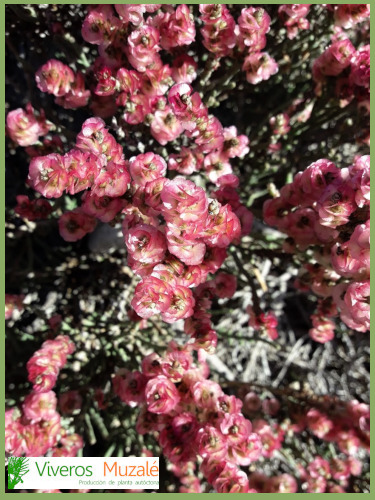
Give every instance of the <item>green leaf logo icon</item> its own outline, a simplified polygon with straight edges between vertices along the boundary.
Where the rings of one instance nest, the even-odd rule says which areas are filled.
[[[23,482],[22,477],[26,475],[29,471],[28,464],[28,458],[24,457],[9,457],[8,462],[8,489],[14,489],[18,483]]]

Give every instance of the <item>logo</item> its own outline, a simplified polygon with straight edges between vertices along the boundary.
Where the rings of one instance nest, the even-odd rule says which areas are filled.
[[[79,489],[83,488],[96,489],[159,489],[159,457],[124,457],[120,458],[84,457],[10,457],[8,461],[8,486],[9,490],[26,489]]]
[[[8,462],[8,489],[14,489],[16,485],[23,482],[22,477],[26,475],[29,471],[29,467],[28,465],[29,459],[25,457],[9,457]]]

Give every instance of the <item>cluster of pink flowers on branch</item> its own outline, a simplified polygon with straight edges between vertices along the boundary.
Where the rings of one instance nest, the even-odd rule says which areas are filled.
[[[35,77],[38,88],[43,92],[56,96],[56,103],[68,109],[73,109],[87,105],[90,95],[90,91],[85,89],[84,76],[80,73],[74,74],[70,67],[55,59],[51,59],[38,70]]]
[[[294,39],[297,35],[299,30],[305,30],[310,28],[310,24],[306,17],[309,13],[311,4],[284,4],[279,7],[278,11],[279,15],[284,22],[284,24],[287,29],[287,35],[289,39]]]
[[[12,455],[19,456],[23,455],[30,456],[44,456],[47,452],[52,456],[76,456],[78,450],[83,447],[83,440],[78,434],[69,434],[61,425],[60,414],[56,411],[57,403],[56,393],[51,390],[55,385],[60,369],[65,365],[67,356],[74,351],[74,345],[68,337],[60,335],[53,340],[46,340],[40,349],[34,353],[27,364],[27,368],[29,376],[29,381],[33,383],[33,389],[26,397],[21,408],[13,408],[5,412],[5,451]]]
[[[29,360],[27,364],[28,376],[29,381],[33,384],[33,390],[38,393],[42,393],[51,390],[54,386],[61,369],[65,364],[68,355],[74,353],[75,347],[71,340],[67,336],[59,335],[53,340],[48,340],[43,343],[41,349],[35,352]]]
[[[352,43],[345,35],[335,37],[333,42],[314,62],[312,69],[313,77],[316,83],[316,92],[321,94],[323,86],[329,81],[334,81],[334,90],[336,97],[340,98],[343,106],[354,100],[369,112],[370,92],[370,45],[361,46],[357,51]]]
[[[204,189],[180,175],[171,180],[166,178],[167,162],[160,156],[150,152],[132,157],[129,162],[124,159],[122,148],[108,131],[100,118],[92,118],[85,121],[76,142],[76,148],[63,155],[53,153],[42,157],[34,157],[30,163],[29,182],[35,189],[48,198],[61,196],[65,190],[72,195],[84,190],[82,206],[61,216],[59,220],[60,234],[68,241],[76,241],[95,228],[97,218],[104,222],[109,222],[120,213],[124,215],[123,229],[128,255],[128,262],[133,271],[143,278],[136,290],[132,305],[139,316],[146,318],[160,312],[164,321],[171,322],[191,316],[195,302],[190,288],[204,283],[208,275],[219,269],[226,256],[225,247],[251,230],[252,214],[240,201],[236,188],[239,179],[232,172],[228,159],[247,154],[248,149],[246,136],[238,136],[235,127],[223,128],[217,119],[209,115],[198,94],[187,84],[177,84],[169,91],[169,100],[180,126],[193,136],[201,155],[206,154],[202,165],[210,180],[219,186],[210,199]],[[179,157],[175,156],[176,169],[180,169]],[[123,198],[125,192],[130,203]]]
[[[369,242],[370,226],[369,213],[370,193],[369,189],[370,173],[370,156],[364,156],[356,159],[352,165],[347,168],[339,168],[330,161],[323,159],[313,163],[306,170],[295,175],[293,182],[284,186],[280,191],[280,196],[264,203],[264,220],[289,235],[283,247],[286,252],[305,251],[311,246],[315,263],[304,263],[305,271],[299,280],[298,286],[303,289],[310,289],[325,301],[324,307],[320,301],[318,312],[313,319],[312,337],[316,340],[322,342],[333,339],[333,321],[328,319],[337,315],[337,309],[331,305],[331,300],[337,306],[342,321],[355,330],[364,332],[369,329],[370,308],[369,302],[370,249]]]
[[[328,5],[327,8],[332,9],[333,7],[334,15],[335,25],[341,27],[345,29],[349,29],[357,24],[362,22],[369,18],[370,14],[370,4],[342,4],[340,5]]]
[[[46,120],[43,110],[38,114],[37,114],[30,103],[28,103],[25,111],[21,108],[11,111],[7,114],[6,125],[6,131],[10,138],[18,145],[24,147],[36,144],[39,140],[39,137],[47,134],[54,125]]]
[[[246,475],[240,468],[258,459],[262,453],[262,441],[252,430],[251,422],[242,415],[241,410],[242,403],[234,396],[225,395],[218,383],[206,379],[210,373],[205,360],[204,351],[198,350],[198,363],[194,363],[191,346],[180,347],[172,341],[165,356],[161,357],[154,353],[143,359],[141,372],[119,371],[113,379],[114,390],[121,400],[128,404],[141,407],[136,429],[141,434],[151,433],[155,434],[164,454],[173,465],[173,471],[180,479],[184,486],[181,491],[190,492],[200,492],[200,482],[194,473],[197,454],[203,459],[199,470],[218,492],[250,492]]]

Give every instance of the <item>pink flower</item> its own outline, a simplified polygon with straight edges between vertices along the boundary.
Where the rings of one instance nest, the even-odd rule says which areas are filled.
[[[171,301],[172,291],[168,284],[157,278],[153,277],[147,277],[137,285],[131,304],[134,309],[140,317],[147,319],[151,317],[151,316],[160,312],[165,312],[170,307]]]
[[[228,453],[229,457],[237,464],[242,466],[246,466],[260,458],[262,454],[262,443],[260,437],[255,433],[250,433],[244,440],[238,443],[233,445],[229,448]]]
[[[208,380],[204,380],[195,383],[192,389],[193,397],[196,405],[202,408],[211,409],[215,408],[219,397],[223,396],[223,392],[220,386],[216,382]]]
[[[292,475],[288,474],[282,474],[271,478],[269,488],[269,493],[296,493],[298,489],[297,481]]]
[[[278,65],[274,59],[270,57],[268,53],[264,52],[263,53],[259,52],[260,53],[251,54],[246,57],[242,66],[242,70],[246,72],[246,78],[248,82],[254,85],[262,81],[267,80],[273,75],[278,72]]]
[[[121,27],[122,23],[113,13],[112,7],[109,5],[100,5],[93,8],[84,19],[82,27],[82,36],[85,41],[92,44],[100,45],[102,44],[107,45],[112,42],[116,33]]]
[[[263,400],[262,404],[262,408],[265,413],[271,416],[276,416],[278,413],[280,409],[280,402],[275,398],[267,398]]]
[[[334,322],[328,318],[316,316],[312,316],[313,323],[313,327],[309,331],[309,336],[317,342],[321,343],[325,343],[332,340],[335,335],[335,328],[336,326]]]
[[[244,135],[237,135],[237,129],[234,125],[230,127],[223,129],[224,142],[223,149],[224,153],[231,158],[237,157],[242,158],[249,152],[249,139]]]
[[[126,235],[125,241],[128,251],[133,259],[145,263],[153,263],[155,264],[163,260],[167,248],[166,239],[162,232],[149,225],[141,224],[129,229]]]
[[[340,178],[340,171],[335,164],[326,159],[320,159],[308,166],[297,178],[295,177],[294,185],[296,190],[300,190],[301,194],[300,202],[304,205],[310,205],[322,196],[326,188],[336,179]],[[293,204],[294,200],[290,200]]]
[[[36,82],[38,87],[42,92],[46,92],[58,96],[63,96],[69,92],[71,85],[74,81],[74,73],[70,68],[59,61],[54,59],[51,59],[36,72]]]
[[[205,191],[201,188],[197,186],[191,181],[179,176],[174,179],[165,185],[161,194],[161,198],[163,203],[162,212],[167,221],[172,221],[177,218],[187,222],[195,222],[199,220],[204,220],[207,216],[208,200]]]
[[[241,229],[241,236],[244,236],[249,235],[253,226],[254,217],[251,211],[248,209],[243,205],[242,205],[238,208],[234,211],[234,212],[238,219],[240,223]]]
[[[198,170],[202,163],[202,155],[197,152],[193,151],[189,148],[183,146],[178,154],[173,154],[169,155],[168,164],[168,168],[171,170],[175,170],[180,173],[185,175],[189,175]]]
[[[142,365],[142,372],[145,376],[150,377],[154,377],[162,374],[162,358],[158,355],[156,353],[152,353],[143,358],[141,365]]]
[[[370,84],[370,45],[365,45],[367,46],[362,47],[352,56],[351,63],[351,71],[349,77],[350,82],[354,84],[359,86],[368,88]]]
[[[354,201],[355,193],[348,184],[344,183],[337,185],[334,183],[327,187],[317,203],[317,208],[319,215],[321,225],[333,228],[346,224],[349,220],[350,215],[355,211],[356,207],[355,200]]]
[[[123,160],[119,162],[109,162],[104,170],[103,168],[95,179],[95,182],[91,192],[98,196],[119,197],[125,194],[130,183],[130,175],[127,168],[127,162]]]
[[[213,426],[209,425],[205,425],[205,427],[199,430],[196,436],[198,453],[204,458],[215,458],[215,460],[219,460],[223,459],[226,455],[227,451],[227,445],[226,440],[220,431]]]
[[[210,246],[226,247],[235,239],[240,237],[241,229],[240,223],[237,217],[233,212],[230,205],[226,205],[211,209],[211,203],[209,207],[209,216],[207,219],[204,235],[204,242]]]
[[[106,96],[114,94],[116,89],[117,83],[116,79],[113,75],[111,69],[107,67],[103,67],[95,73],[95,78],[96,76],[97,83],[96,87],[94,91],[95,94],[101,96]]]
[[[355,201],[359,208],[369,204],[370,200],[370,155],[366,155],[356,159],[353,165],[349,167],[350,177],[350,183],[355,191]]]
[[[50,129],[52,124],[48,123],[45,119],[43,112],[39,116],[36,116],[33,108],[30,103],[26,107],[26,111],[21,108],[11,111],[7,115],[6,126],[7,132],[12,140],[18,145],[25,147],[34,144],[38,141],[39,136],[47,134]]]
[[[195,39],[196,33],[195,28],[194,19],[187,5],[182,4],[177,6],[176,10],[168,17],[166,22],[161,27],[161,38],[160,43],[163,49],[167,50],[184,45],[190,45]]]
[[[169,307],[166,311],[162,312],[162,320],[168,323],[172,323],[180,319],[184,319],[189,317],[193,315],[193,309],[195,304],[195,300],[193,296],[192,291],[188,288],[184,286],[177,286],[172,288],[171,299],[171,303]]]
[[[249,493],[249,482],[246,473],[238,468],[237,466],[231,463],[227,463],[222,471],[218,477],[213,483],[214,487],[218,493]]]
[[[356,282],[350,283],[346,290],[344,301],[347,309],[341,312],[341,318],[349,327],[361,332],[369,331],[370,325],[370,306],[369,302],[370,292],[370,281],[365,281],[363,282]]]
[[[180,399],[179,394],[175,386],[167,377],[160,375],[148,381],[145,390],[147,408],[151,413],[164,414],[171,412],[177,405]]]
[[[240,414],[228,414],[222,419],[220,423],[220,430],[227,439],[228,446],[235,446],[243,442],[247,439],[251,432],[252,428],[250,421]]]
[[[41,420],[48,420],[52,419],[56,412],[57,399],[55,393],[52,391],[41,393],[30,393],[25,399],[23,405],[23,411],[25,416],[33,423],[38,422]]]
[[[126,5],[122,4],[116,4],[114,6],[117,12],[124,23],[129,23],[129,22],[135,26],[140,26],[143,22],[143,15],[146,10],[146,5],[142,4],[130,4]]]
[[[127,40],[128,44],[126,48],[126,52],[130,63],[138,72],[145,72],[147,68],[150,68],[159,61],[159,57],[157,53],[160,49],[159,45],[159,39],[160,35],[158,30],[151,26],[143,25],[133,31],[132,31]]]
[[[59,405],[61,413],[69,415],[74,414],[78,410],[80,411],[82,407],[82,398],[78,390],[68,391],[60,394],[59,401]]]
[[[59,219],[58,223],[59,225],[59,230],[60,234],[64,240],[69,242],[76,241],[82,238],[87,234],[95,230],[96,222],[95,218],[91,217],[83,212],[81,209],[76,209],[73,211],[65,212]]]
[[[185,264],[189,266],[202,264],[206,251],[206,246],[203,242],[197,241],[191,241],[187,240],[183,237],[176,236],[172,231],[168,228],[166,232],[167,242],[168,249],[170,253],[177,257]]]
[[[15,312],[17,311],[18,313],[19,314],[23,312],[24,308],[23,301],[25,297],[23,295],[5,294],[5,320],[8,320],[12,318],[13,314],[16,316]]]
[[[86,120],[81,127],[81,131],[78,135],[76,141],[77,148],[85,152],[89,152],[95,154],[99,154],[103,152],[102,150],[104,141],[107,139],[107,131],[105,127],[105,122],[101,118],[93,117]]]
[[[147,381],[146,376],[138,371],[129,372],[128,370],[119,370],[112,381],[115,393],[119,396],[121,400],[132,407],[137,406],[145,402],[145,389]]]
[[[69,92],[68,92],[62,96],[56,98],[55,102],[60,105],[66,109],[75,109],[81,107],[83,107],[87,105],[91,94],[90,90],[85,90],[85,83],[83,74],[79,72],[75,76],[75,80],[71,83]]]
[[[204,168],[208,175],[209,180],[213,183],[217,184],[219,178],[224,175],[231,174],[232,172],[232,168],[227,158],[223,152],[219,152],[215,151],[205,156],[204,161]]]
[[[71,194],[75,194],[92,186],[100,168],[104,166],[104,158],[99,159],[94,155],[90,153],[85,153],[77,149],[72,149],[63,156],[64,167],[67,173],[68,177],[66,190]]]
[[[253,53],[261,50],[265,47],[266,43],[265,35],[269,30],[271,19],[267,12],[263,8],[255,7],[249,7],[241,10],[241,14],[238,20],[239,29],[242,40],[245,46],[249,47]]]
[[[310,8],[310,4],[292,4],[288,5],[281,5],[278,10],[279,15],[284,21],[284,25],[286,26],[289,39],[293,39],[298,33],[298,29],[309,29],[310,25],[309,21],[306,18],[309,12]]]
[[[116,101],[119,106],[124,106],[125,108],[123,117],[126,122],[132,125],[143,123],[147,114],[151,112],[151,109],[149,103],[149,99],[144,94],[138,93],[129,96],[123,92]],[[120,100],[123,96],[124,100]]]
[[[186,54],[182,54],[173,60],[172,66],[171,75],[173,79],[176,83],[192,83],[196,79],[197,75],[197,64],[194,59]]]
[[[166,105],[165,109],[156,111],[153,116],[151,124],[151,135],[162,145],[164,145],[180,136],[183,131],[183,127],[181,123],[172,112],[170,107]]]
[[[334,10],[335,24],[344,28],[347,29],[352,27],[358,23],[362,22],[369,17],[370,13],[370,4],[344,4],[340,5],[335,5]]]
[[[116,78],[120,90],[131,95],[135,94],[137,90],[140,90],[141,81],[139,73],[133,70],[129,70],[125,68],[121,68],[117,71]]]
[[[281,448],[284,435],[283,431],[279,428],[270,425],[263,420],[258,420],[255,422],[253,422],[253,431],[260,437],[262,444],[263,449],[262,454],[263,456],[268,458],[272,457],[275,451]]]
[[[261,409],[262,405],[262,403],[259,397],[255,392],[251,391],[245,395],[244,400],[243,398],[244,404],[244,410],[243,410],[245,414],[250,414],[255,413]]]
[[[206,48],[206,49],[220,57],[222,57],[230,54],[232,48],[236,45],[235,22],[228,9],[225,5],[220,5],[220,7],[215,7],[214,4],[208,4],[206,5],[200,4],[201,19],[205,23],[201,29],[201,33],[203,37],[203,44]]]
[[[231,298],[234,294],[236,290],[237,286],[237,278],[229,273],[224,272],[220,272],[215,275],[214,282],[214,292],[217,297],[222,298]]]
[[[82,202],[81,208],[84,213],[92,217],[96,217],[103,222],[108,222],[112,221],[119,212],[123,209],[124,205],[124,201],[120,198],[112,198],[105,196],[101,197],[97,196],[90,191],[88,191],[83,194],[82,198]]]
[[[173,83],[173,79],[171,77],[171,69],[169,65],[155,65],[152,69],[148,69],[142,74],[141,91],[150,98],[150,106],[152,110],[157,109],[163,109],[167,101],[165,95],[170,87]]]
[[[315,81],[323,81],[325,76],[338,76],[344,69],[350,65],[351,58],[355,51],[354,47],[351,43],[349,39],[342,39],[329,46],[315,61],[313,65],[313,77]]]
[[[156,154],[149,152],[150,153],[141,154],[135,157],[132,157],[129,162],[129,169],[133,180],[140,186],[144,186],[148,183],[161,177],[165,176],[167,165],[164,159],[160,156]]]
[[[56,198],[60,197],[67,186],[68,178],[63,159],[59,154],[51,154],[46,156],[33,158],[30,163],[28,180],[33,188],[47,198]]]
[[[306,416],[307,418],[307,425],[313,434],[322,439],[333,429],[334,425],[332,421],[325,415],[318,410],[313,408],[308,411]]]

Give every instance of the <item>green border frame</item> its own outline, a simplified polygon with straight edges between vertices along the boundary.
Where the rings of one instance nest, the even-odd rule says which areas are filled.
[[[1,222],[0,227],[0,240],[2,244],[0,250],[0,276],[2,277],[0,285],[0,295],[3,304],[5,300],[5,228],[4,224],[5,218],[5,203],[0,203]],[[239,494],[201,493],[197,494],[185,493],[153,493],[157,496],[167,495],[169,500],[184,500],[194,494],[194,498],[202,498],[208,495],[213,496],[218,500],[224,495],[230,495],[230,499],[236,496],[243,498]],[[0,32],[5,42],[5,5],[10,4],[22,5],[25,3],[9,0],[0,4]],[[2,106],[0,119],[1,127],[1,133],[0,146],[2,153],[5,153],[5,106]],[[374,407],[375,395],[370,390],[371,434],[371,441],[373,444],[375,435],[374,420]],[[375,452],[370,450],[370,494],[374,492],[371,481],[375,479]],[[0,402],[5,400],[5,373],[3,367],[0,372]],[[3,332],[0,345],[0,366],[5,367],[5,336]],[[0,200],[5,200],[5,165],[2,161],[2,182],[0,182]],[[149,493],[127,493],[129,500],[147,500]],[[250,2],[250,5],[263,4],[290,4],[303,2],[276,2],[268,0],[261,2]],[[5,47],[3,43],[0,50],[0,56],[3,70],[1,74],[5,75]],[[374,126],[375,114],[372,113],[370,119],[370,138],[374,141]],[[0,476],[0,498],[5,494],[5,474]],[[87,5],[100,4],[110,4],[109,0],[103,0],[99,2],[92,2],[85,0],[78,3]],[[62,493],[62,498],[73,499],[79,497],[82,493]],[[344,494],[346,499],[354,498],[362,493],[335,493],[336,497]],[[266,493],[262,494],[258,493],[251,495],[260,496],[264,499],[269,499],[279,494]],[[370,350],[371,360],[374,359],[375,344],[370,339]],[[5,442],[4,431],[0,433],[0,446],[5,450]],[[208,1],[190,0],[185,4],[197,4],[212,3]],[[306,495],[306,493],[289,493],[284,495],[294,498]],[[1,85],[1,101],[5,104],[5,85]],[[370,290],[370,296],[375,296],[375,282],[371,281]],[[373,316],[374,308],[372,305],[371,310],[371,330],[373,330],[375,323]],[[371,59],[375,56],[373,37],[371,35]],[[372,388],[375,387],[374,381],[375,373],[372,368],[370,379]],[[4,311],[0,306],[0,318],[4,326],[5,321]],[[375,80],[371,77],[370,86],[371,94],[375,89]],[[370,217],[375,216],[375,207],[370,204]],[[138,4],[143,2],[135,1],[123,1],[122,4]],[[42,493],[32,493],[36,499],[44,498]],[[109,493],[97,493],[97,498],[104,498]],[[79,2],[63,1],[55,4],[73,4]],[[375,269],[375,260],[371,265],[371,278]],[[372,33],[375,22],[373,16],[370,23]],[[20,500],[31,493],[19,493]],[[165,4],[179,4],[185,2],[174,2],[167,0]],[[348,2],[339,0],[331,4],[344,4]],[[237,1],[232,4],[249,4],[249,2]],[[374,227],[371,231],[371,238],[375,237]],[[4,415],[2,421],[2,431],[5,427]],[[324,2],[311,1],[312,4],[320,4]],[[42,0],[30,4],[43,4]],[[374,194],[375,188],[371,187],[371,194]],[[146,3],[160,3],[153,0]],[[375,173],[371,177],[371,182],[375,177]],[[375,106],[371,104],[371,112]],[[215,3],[229,3],[220,1]],[[328,492],[324,495],[333,495]],[[351,5],[358,2],[350,2]],[[315,496],[319,494],[309,494]],[[116,493],[120,495],[125,493]]]

